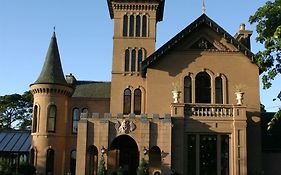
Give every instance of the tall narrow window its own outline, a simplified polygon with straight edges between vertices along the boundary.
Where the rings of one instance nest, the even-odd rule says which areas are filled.
[[[30,153],[30,163],[31,165],[35,165],[35,152],[34,148],[31,148]]]
[[[216,99],[214,100],[216,100],[216,104],[222,104],[223,102],[223,91],[222,78],[220,77],[216,77],[215,82],[215,95]]]
[[[126,49],[125,54],[125,72],[128,72],[129,70],[129,65],[130,53],[129,49]]]
[[[139,49],[138,52],[138,56],[137,69],[138,73],[140,71],[141,63],[143,59],[143,53],[142,49]]]
[[[130,15],[130,22],[129,35],[130,37],[134,36],[134,24],[135,26],[134,21],[134,15]]]
[[[134,49],[132,50],[131,63],[131,71],[134,72],[136,71],[136,50]]]
[[[33,133],[37,132],[37,128],[38,116],[38,107],[36,104],[34,107],[33,115],[33,119],[32,122],[33,120],[32,127],[32,131]]]
[[[209,74],[205,72],[200,72],[202,73],[197,74],[195,83],[196,89],[196,100],[195,98],[196,103],[211,103],[211,80]]]
[[[147,35],[147,17],[145,14],[142,18],[142,37],[146,37]]]
[[[137,15],[136,18],[136,37],[140,37],[140,28],[141,22],[140,15]]]
[[[140,89],[135,89],[134,94],[134,114],[139,115],[141,114],[141,98],[142,94]]]
[[[124,90],[124,96],[123,109],[123,113],[125,114],[129,114],[131,111],[131,90],[128,88]]]
[[[47,131],[50,132],[55,132],[56,124],[56,119],[57,107],[54,105],[50,105],[48,111]]]
[[[71,175],[75,175],[76,165],[76,150],[72,150],[70,154],[70,169]]]
[[[80,112],[78,108],[74,108],[72,112],[72,133],[75,134],[77,133],[78,127],[78,122],[80,118]]]
[[[126,15],[124,15],[123,20],[123,36],[128,36],[128,16]]]
[[[192,103],[192,81],[190,76],[186,76],[184,79],[184,103]]]
[[[54,175],[54,155],[55,157],[54,153],[55,154],[53,149],[49,149],[47,150],[46,163],[46,175]]]

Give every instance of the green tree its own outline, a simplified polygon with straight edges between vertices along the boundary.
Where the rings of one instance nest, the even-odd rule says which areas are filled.
[[[148,173],[148,163],[143,159],[142,159],[138,168],[137,169],[137,175],[148,175],[149,171]]]
[[[261,68],[263,72],[262,80],[264,89],[268,89],[272,86],[272,82],[278,74],[281,74],[281,0],[276,0],[272,1],[268,1],[261,7],[256,11],[254,15],[250,16],[249,20],[250,24],[257,23],[256,30],[258,34],[256,41],[264,45],[264,49],[256,54],[256,62]],[[281,118],[281,110],[279,107],[279,111],[275,114],[273,118],[269,123],[268,129],[271,129],[275,122]],[[281,91],[277,94],[277,99],[281,100]]]
[[[0,96],[0,129],[15,129],[13,128],[20,129],[31,129],[32,113],[33,99],[32,95],[28,90],[21,95],[17,94],[6,95],[4,96]]]
[[[97,175],[106,175],[105,163],[103,155],[99,163]]]

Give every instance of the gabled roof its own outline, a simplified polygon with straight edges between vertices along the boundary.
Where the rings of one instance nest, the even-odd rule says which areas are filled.
[[[155,2],[160,4],[159,5],[157,11],[156,17],[157,21],[162,21],[163,19],[164,8],[165,0],[107,0],[109,11],[111,19],[112,19],[114,18],[114,14],[112,4],[112,2],[123,3],[128,3],[132,2],[135,3],[139,3],[137,2],[141,3],[146,2],[151,3]]]
[[[222,36],[230,43],[237,48],[240,52],[244,54],[253,62],[254,62],[254,55],[249,49],[239,42],[232,36],[216,23],[205,14],[203,14],[188,26],[171,39],[142,62],[142,76],[144,77],[146,73],[148,67],[159,60],[163,55],[167,54],[170,50],[174,48],[185,38],[199,27],[203,25],[206,25],[213,29],[215,32]]]
[[[107,82],[89,81],[77,81],[75,84],[75,90],[73,95],[72,96],[72,97],[85,98],[110,98],[111,84],[111,82]]]
[[[11,153],[28,153],[31,146],[31,135],[29,131],[1,131],[0,134],[0,152]]]
[[[64,76],[60,59],[60,56],[57,43],[55,32],[54,32],[52,37],[45,60],[43,67],[40,74],[38,78],[35,82],[34,84],[54,84],[67,85],[67,83],[64,77]]]

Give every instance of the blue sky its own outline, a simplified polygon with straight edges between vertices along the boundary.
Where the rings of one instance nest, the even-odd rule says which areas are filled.
[[[110,81],[111,77],[112,44],[113,30],[113,22],[109,16],[106,0],[50,0],[46,1],[34,0],[1,0],[0,5],[0,89],[0,95],[16,93],[22,93],[30,88],[28,86],[36,80],[41,70],[46,54],[54,26],[56,27],[56,32],[63,68],[65,74],[72,73],[80,80],[93,80]],[[255,12],[257,8],[263,5],[267,1],[263,0],[256,1],[252,0],[248,1],[242,0],[229,1],[221,0],[206,0],[207,15],[232,35],[238,31],[240,23],[245,23],[248,29],[255,30],[255,26],[248,23],[249,16]],[[189,24],[200,16],[202,12],[202,0],[165,0],[164,20],[157,25],[157,49]],[[274,86],[269,90],[261,90],[261,102],[266,105],[268,111],[276,111],[280,101],[273,102],[272,100],[278,92],[277,84],[281,83],[280,76]],[[256,32],[252,37],[252,51],[255,53],[263,47],[255,42]]]

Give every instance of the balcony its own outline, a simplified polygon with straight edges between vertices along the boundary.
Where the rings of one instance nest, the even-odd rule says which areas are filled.
[[[172,103],[171,106],[171,115],[174,117],[184,117],[203,120],[236,120],[240,119],[245,120],[246,118],[246,107],[244,106],[229,104],[202,104],[178,103]]]

